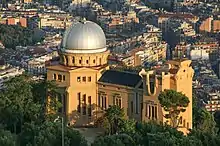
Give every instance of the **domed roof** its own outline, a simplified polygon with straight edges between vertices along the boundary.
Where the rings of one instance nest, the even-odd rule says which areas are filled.
[[[95,23],[90,21],[82,20],[83,21],[76,22],[71,25],[66,31],[63,37],[63,39],[61,45],[61,50],[62,52],[71,53],[98,53],[106,51],[106,40],[105,35],[101,27]]]

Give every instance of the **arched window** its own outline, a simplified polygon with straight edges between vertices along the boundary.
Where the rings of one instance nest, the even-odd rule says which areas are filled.
[[[68,57],[66,55],[65,58],[67,67],[69,65],[68,61]]]
[[[74,65],[75,61],[75,57],[72,57],[72,62]]]
[[[82,64],[82,56],[80,60],[79,59],[79,64]]]
[[[62,58],[62,63],[65,64],[66,64],[66,57],[64,55],[60,58]]]
[[[63,56],[61,56],[60,59],[60,63],[63,63],[64,61]]]
[[[58,80],[61,81],[62,81],[62,75],[58,74]]]
[[[189,123],[187,121],[187,129],[189,129]]]
[[[56,74],[53,74],[53,79],[56,80],[57,78]]]

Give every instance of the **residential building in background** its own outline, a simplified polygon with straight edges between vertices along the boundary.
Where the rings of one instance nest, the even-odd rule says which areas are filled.
[[[0,90],[4,88],[4,83],[10,79],[10,78],[23,74],[25,70],[24,69],[16,68],[18,67],[5,66],[5,67],[4,69],[0,69]]]
[[[214,17],[213,16],[209,17],[202,21],[201,25],[200,25],[199,29],[201,32],[216,33],[220,32],[220,19],[218,17]]]

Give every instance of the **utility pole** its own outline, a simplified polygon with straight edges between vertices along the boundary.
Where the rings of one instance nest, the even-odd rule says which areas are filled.
[[[62,146],[64,146],[64,121],[63,117],[61,118],[62,122]]]
[[[61,119],[61,121],[62,127],[61,125],[62,129],[62,146],[64,146],[65,142],[64,144],[64,118],[63,117],[59,117],[59,116],[53,121],[56,122]]]

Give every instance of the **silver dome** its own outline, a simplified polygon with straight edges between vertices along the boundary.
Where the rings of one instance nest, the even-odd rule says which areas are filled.
[[[63,39],[61,45],[61,51],[68,53],[95,53],[102,52],[106,51],[106,40],[105,35],[101,27],[95,23],[90,21],[87,21],[83,20],[85,21],[76,22],[71,25],[66,31],[63,37]]]

